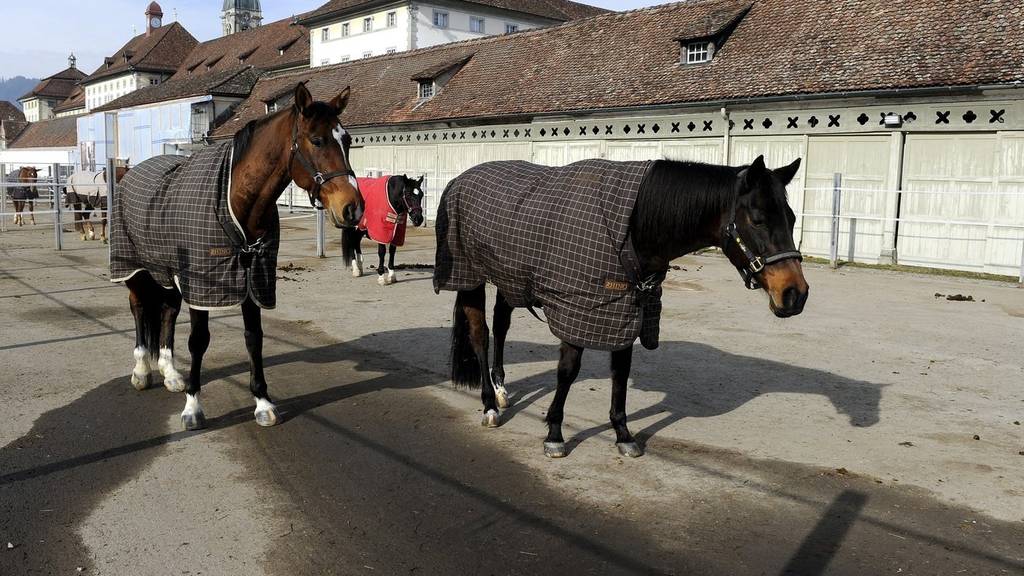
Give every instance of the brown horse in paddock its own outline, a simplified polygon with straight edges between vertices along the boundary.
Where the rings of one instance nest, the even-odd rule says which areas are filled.
[[[83,241],[96,239],[96,236],[91,218],[92,211],[99,211],[101,220],[101,230],[100,237],[103,243],[107,243],[107,230],[108,212],[106,168],[99,171],[77,171],[69,177],[65,190],[65,206],[74,211],[74,228],[80,235]],[[115,170],[115,183],[120,183],[128,171],[127,167],[117,166]]]
[[[36,224],[34,217],[34,201],[39,198],[37,187],[39,177],[37,168],[24,166],[8,175],[9,181],[25,184],[27,186],[10,187],[10,194],[15,210],[14,224],[20,226],[24,225],[24,218],[21,213],[28,207],[29,217],[32,225]]]
[[[457,290],[452,336],[451,377],[454,384],[481,388],[484,427],[499,426],[499,408],[507,406],[503,350],[514,307],[543,307],[551,331],[562,340],[557,371],[557,389],[546,418],[548,431],[543,450],[548,457],[563,457],[567,453],[562,431],[565,400],[579,372],[583,352],[586,347],[610,350],[612,388],[610,418],[620,453],[635,458],[644,453],[626,426],[626,395],[634,341],[638,336],[647,349],[656,347],[662,282],[672,260],[706,247],[720,247],[751,289],[762,289],[768,296],[768,307],[778,318],[801,314],[809,292],[792,234],[796,218],[787,201],[786,188],[799,169],[800,159],[780,169],[768,170],[761,156],[750,165],[736,168],[683,162],[619,163],[597,160],[551,169],[520,162],[493,162],[474,167],[453,180],[442,195],[437,222],[437,258],[434,280],[435,290]],[[493,315],[495,348],[493,371],[488,371],[488,332],[485,309],[485,280],[499,289]],[[616,189],[612,195],[602,193],[603,187]]]
[[[250,358],[250,389],[256,402],[255,419],[263,427],[279,423],[278,413],[268,394],[263,369],[261,307],[273,308],[277,249],[280,228],[276,201],[291,181],[304,188],[337,228],[355,226],[362,216],[363,202],[342,141],[346,133],[338,119],[349,99],[348,87],[329,102],[314,101],[303,82],[295,88],[294,105],[245,126],[229,143],[203,148],[190,159],[161,155],[134,166],[118,187],[111,223],[111,280],[124,281],[130,290],[129,301],[136,323],[135,365],[131,379],[137,389],[147,388],[150,371],[159,370],[169,391],[186,391],[186,404],[181,416],[185,429],[203,428],[206,419],[199,402],[202,360],[210,342],[209,309],[241,306],[246,347]],[[190,306],[191,333],[188,342],[192,360],[187,384],[174,365],[173,348],[175,321],[183,301]],[[211,226],[200,228],[196,218],[211,215],[188,211],[197,205],[214,207],[212,220],[201,220]],[[219,159],[217,163],[198,160]]]

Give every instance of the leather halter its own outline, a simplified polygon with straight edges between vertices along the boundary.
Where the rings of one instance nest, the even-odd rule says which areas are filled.
[[[407,190],[403,184],[402,199],[406,209],[406,213],[410,215],[418,213],[422,214],[423,211],[422,204],[414,207],[410,204],[409,197],[413,194]],[[419,189],[414,187],[412,191]],[[420,191],[422,195],[422,190],[420,190]]]
[[[319,210],[325,209],[319,195],[324,184],[336,178],[343,176],[349,176],[355,179],[355,173],[351,168],[347,167],[343,170],[331,172],[325,174],[318,170],[313,162],[309,161],[298,146],[298,128],[299,120],[297,117],[293,127],[291,154],[292,160],[297,159],[311,177],[314,183],[313,188],[306,190],[312,206]],[[348,164],[346,157],[346,165]]]
[[[767,256],[757,256],[748,248],[739,235],[734,216],[732,220],[725,228],[723,236],[723,250],[730,241],[734,242],[742,252],[748,263],[741,268],[737,267],[748,289],[756,290],[762,287],[755,276],[763,271],[766,266],[790,259],[802,261],[802,253],[796,250],[783,250]]]

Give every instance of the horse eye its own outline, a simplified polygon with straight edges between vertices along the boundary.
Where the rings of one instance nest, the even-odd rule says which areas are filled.
[[[323,140],[319,138],[313,138],[312,140],[311,138],[311,142],[316,148],[322,147],[323,143]]]

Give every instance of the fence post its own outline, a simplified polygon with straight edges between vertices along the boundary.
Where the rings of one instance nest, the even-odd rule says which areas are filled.
[[[320,209],[316,209],[315,223],[316,247],[316,256],[320,258],[325,258],[325,217],[324,210]]]
[[[106,194],[107,198],[107,214],[106,212],[108,247],[108,265],[109,267],[112,243],[110,237],[110,233],[114,230],[111,226],[112,217],[114,206],[114,192],[116,185],[116,163],[114,158],[108,158],[107,163]]]
[[[1018,283],[1020,288],[1024,288],[1024,240],[1022,240],[1022,247],[1021,262]]]
[[[288,200],[289,214],[294,213],[294,184],[290,183],[288,187]]]
[[[52,183],[52,190],[51,203],[54,210],[55,238],[55,250],[62,251],[62,243],[63,229],[62,222],[62,204],[60,200],[59,169],[59,164],[53,164],[51,167]]]
[[[840,228],[841,182],[842,184],[842,176],[839,172],[834,174],[833,192],[831,232],[830,245],[830,267],[835,270],[838,266],[839,234]]]
[[[6,232],[6,212],[7,198],[6,177],[7,173],[6,164],[0,162],[0,232]]]

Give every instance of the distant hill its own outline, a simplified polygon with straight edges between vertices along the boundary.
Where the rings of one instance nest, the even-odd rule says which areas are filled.
[[[0,100],[7,100],[11,102],[16,106],[21,107],[17,99],[31,90],[39,83],[40,79],[30,78],[26,78],[22,76],[18,76],[11,78],[0,78]]]

